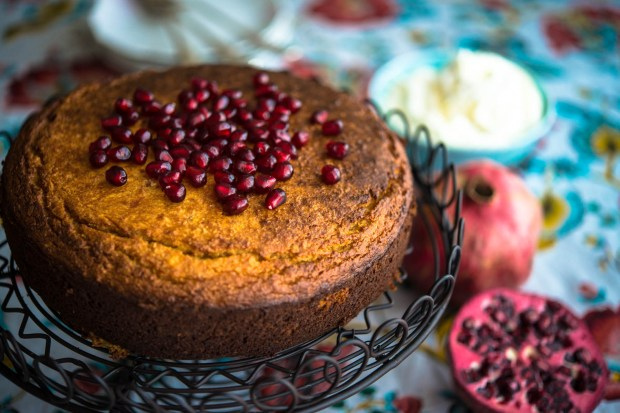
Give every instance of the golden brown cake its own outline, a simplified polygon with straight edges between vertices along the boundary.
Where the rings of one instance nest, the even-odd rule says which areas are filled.
[[[69,325],[84,333],[94,335],[141,355],[176,359],[269,354],[310,339],[347,322],[392,284],[405,250],[414,211],[412,178],[402,144],[366,106],[353,98],[312,81],[299,79],[285,73],[267,72],[277,91],[256,87],[256,68],[217,65],[174,69],[164,72],[143,72],[118,78],[110,83],[87,85],[49,104],[26,122],[6,159],[2,181],[1,212],[10,247],[24,278]],[[151,91],[159,102],[177,102],[177,95],[197,78],[218,81],[220,94],[227,89],[240,90],[250,109],[258,105],[257,94],[281,103],[286,95],[296,99],[293,112],[282,117],[288,124],[290,133],[307,131],[310,141],[299,149],[297,160],[292,158],[293,176],[274,185],[287,193],[285,202],[269,210],[265,194],[247,193],[247,210],[233,216],[214,191],[214,175],[209,171],[206,185],[197,188],[186,183],[183,202],[173,202],[142,166],[129,161],[108,163],[101,169],[89,164],[89,144],[105,133],[101,121],[113,114],[117,98],[132,98],[137,87]],[[336,134],[311,120],[317,110],[327,110],[330,120],[342,120],[343,130]],[[123,186],[113,186],[106,179],[106,170],[114,164],[125,169],[128,179]],[[348,153],[342,160],[330,158],[325,144],[332,139],[349,145]],[[329,186],[320,171],[326,163],[339,167],[342,180]],[[129,129],[148,126],[146,116]],[[228,112],[238,129],[243,129],[237,115]],[[204,104],[213,110],[215,91]],[[147,164],[154,160],[153,147],[149,147]],[[251,137],[245,142],[250,149],[256,146]]]

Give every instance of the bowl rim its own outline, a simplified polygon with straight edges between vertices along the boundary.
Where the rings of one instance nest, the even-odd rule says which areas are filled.
[[[399,80],[407,73],[411,73],[424,67],[434,67],[439,68],[446,65],[457,52],[463,50],[494,55],[508,61],[524,71],[533,82],[541,97],[543,106],[542,113],[538,121],[527,129],[523,133],[514,143],[506,147],[494,148],[467,148],[450,145],[445,147],[454,154],[480,154],[480,156],[505,153],[527,148],[533,145],[549,133],[556,120],[555,106],[541,82],[530,69],[518,62],[492,50],[464,48],[460,48],[452,50],[436,49],[413,50],[398,55],[387,61],[377,68],[369,81],[367,94],[369,98],[379,109],[382,113],[386,113],[393,108],[383,107],[381,103],[386,93],[395,82]],[[410,128],[412,133],[415,128]],[[422,140],[426,146],[426,141]]]

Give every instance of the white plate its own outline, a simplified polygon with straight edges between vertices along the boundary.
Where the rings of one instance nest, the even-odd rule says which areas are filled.
[[[228,0],[224,1],[202,0],[178,1],[179,11],[170,17],[155,18],[144,12],[138,0],[106,0],[96,2],[88,18],[89,25],[95,39],[116,62],[136,68],[147,66],[164,66],[195,63],[228,61],[247,62],[253,54],[261,50],[261,44],[272,50],[282,46],[291,39],[293,20],[290,7],[285,7],[275,0]]]

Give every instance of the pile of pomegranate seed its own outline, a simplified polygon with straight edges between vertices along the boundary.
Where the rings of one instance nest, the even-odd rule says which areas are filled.
[[[267,209],[275,209],[286,201],[286,191],[276,187],[277,182],[288,181],[294,174],[294,163],[302,148],[310,142],[310,134],[305,131],[291,131],[289,120],[302,108],[303,102],[279,90],[264,71],[253,76],[254,104],[244,97],[242,91],[232,89],[220,90],[216,82],[201,78],[192,78],[189,88],[181,90],[175,102],[159,102],[151,91],[140,88],[136,89],[132,99],[119,97],[114,104],[114,113],[101,120],[101,127],[107,133],[89,144],[89,162],[95,168],[101,168],[112,162],[118,163],[127,162],[145,166],[146,175],[157,181],[165,195],[173,202],[182,202],[186,195],[185,182],[196,188],[205,186],[208,181],[207,174],[213,174],[213,189],[225,213],[232,215],[241,213],[248,207],[250,194],[265,194],[264,204]],[[337,136],[343,131],[343,122],[337,119],[330,119],[327,110],[316,110],[309,123],[319,124],[324,136]],[[111,185],[122,186],[128,181],[127,171],[115,164],[106,171],[106,179]],[[345,142],[329,141],[326,147],[326,155],[334,159],[342,159],[347,155],[349,147]],[[321,172],[324,183],[332,185],[340,180],[340,170],[332,165],[326,165]]]

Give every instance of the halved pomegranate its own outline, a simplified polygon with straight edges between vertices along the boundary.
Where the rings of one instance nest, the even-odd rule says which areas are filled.
[[[608,378],[608,371],[602,354],[585,324],[568,309],[556,301],[539,296],[506,289],[494,289],[477,295],[462,307],[455,319],[449,337],[449,348],[453,375],[457,390],[465,402],[476,412],[591,412],[603,397]]]

